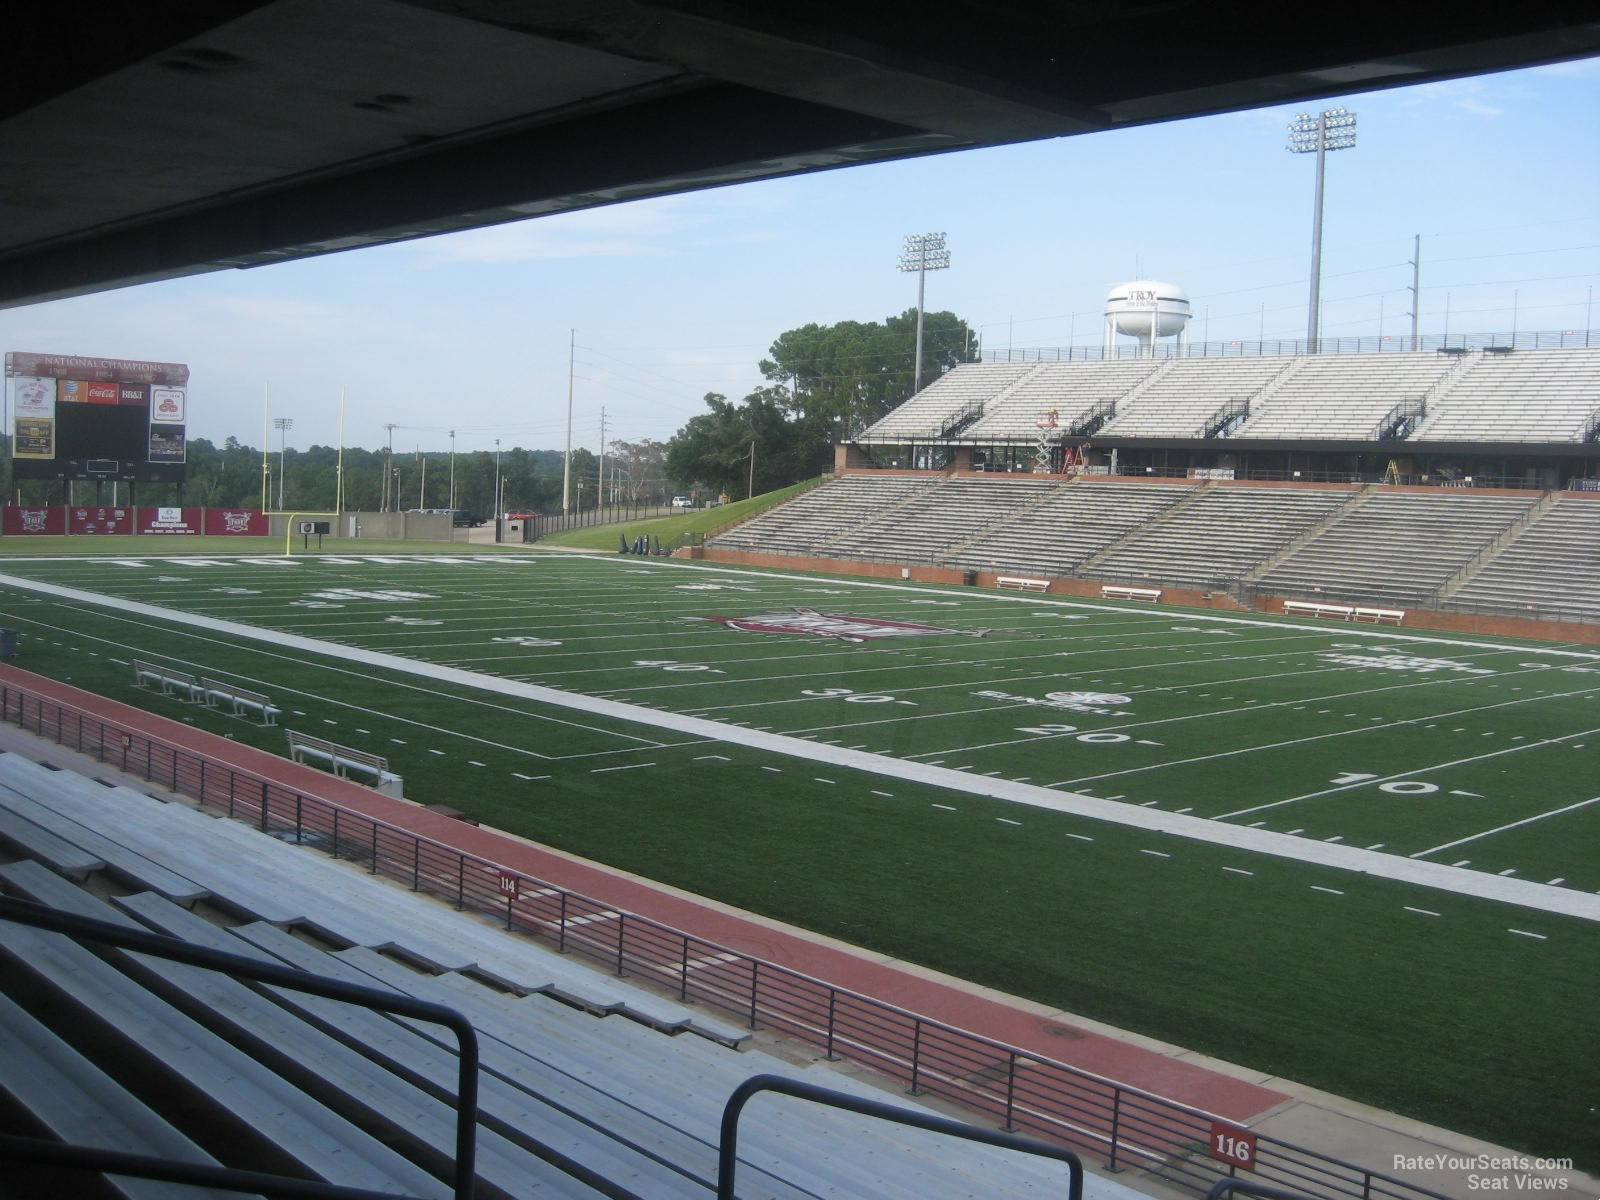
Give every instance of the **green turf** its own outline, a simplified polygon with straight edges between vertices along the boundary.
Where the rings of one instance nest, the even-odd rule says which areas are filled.
[[[640,535],[659,540],[663,547],[673,548],[756,516],[824,482],[827,477],[819,477],[744,500],[670,516],[630,521],[626,520],[554,533],[540,539],[540,545],[608,551],[617,549],[619,533],[625,533],[631,539]]]
[[[490,824],[928,966],[1524,1150],[1597,1165],[1600,930],[1595,924],[942,789],[353,663],[2,588],[0,622],[23,633],[22,666],[281,753],[285,735],[132,687],[132,655],[239,680],[285,707],[284,724],[387,755],[414,799],[449,802]],[[1474,837],[1432,860],[1600,891],[1600,804],[1583,806],[1600,775],[1600,662],[1480,639],[1408,641],[1406,632],[1211,622],[1168,609],[1080,606],[954,589],[858,586],[842,580],[567,555],[504,563],[326,562],[212,567],[13,561],[11,573],[350,645],[925,762],[1271,829],[1407,854]],[[781,612],[794,606],[991,631],[851,644],[811,637],[735,632],[706,617]],[[1130,701],[1080,713],[1040,700],[1063,690],[1126,694]]]

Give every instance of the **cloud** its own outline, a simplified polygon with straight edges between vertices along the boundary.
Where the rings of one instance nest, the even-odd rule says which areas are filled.
[[[1463,110],[1480,116],[1497,117],[1502,116],[1505,110],[1470,97],[1465,97],[1457,101],[1457,106]]]

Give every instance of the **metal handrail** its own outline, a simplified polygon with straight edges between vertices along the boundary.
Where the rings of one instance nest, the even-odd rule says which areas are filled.
[[[1220,1179],[1208,1192],[1204,1200],[1220,1200],[1224,1197],[1236,1194],[1261,1198],[1261,1200],[1308,1200],[1303,1194],[1272,1187],[1251,1181],[1234,1177]]]
[[[1104,1151],[1110,1166],[1134,1159],[1195,1191],[1210,1185],[1223,1163],[1189,1156],[1193,1141],[1217,1115],[911,1012],[614,907],[382,821],[171,744],[8,682],[0,686],[0,718],[87,752],[196,798],[201,805],[284,832],[465,909],[501,916],[507,928],[553,939],[557,951],[577,953],[623,975],[630,970],[676,992],[683,1003],[698,1001],[735,1015],[752,1029],[763,1026],[880,1072],[1016,1127],[1020,1123],[1053,1138]],[[1394,1195],[1445,1199],[1437,1192],[1293,1143],[1260,1135],[1257,1170],[1296,1174],[1292,1167],[1316,1173],[1320,1187],[1337,1195],[1368,1194],[1375,1183],[1395,1185]],[[591,919],[602,912],[615,915],[615,931]],[[987,1083],[982,1081],[997,1062],[1006,1069]]]
[[[738,1120],[746,1103],[759,1092],[774,1092],[879,1119],[980,1143],[1062,1161],[1068,1165],[1068,1200],[1082,1200],[1084,1170],[1080,1158],[1073,1151],[1013,1134],[982,1129],[963,1122],[919,1112],[776,1075],[762,1074],[747,1079],[735,1089],[726,1103],[721,1121],[717,1191],[717,1200],[735,1200]]]
[[[448,1027],[459,1042],[455,1195],[458,1200],[472,1200],[474,1190],[479,1056],[476,1032],[466,1017],[451,1008],[405,995],[350,983],[153,933],[67,912],[8,896],[0,896],[0,918],[69,935],[76,940],[105,944],[359,1006],[404,1015]],[[206,1167],[82,1146],[71,1146],[25,1138],[8,1138],[0,1142],[0,1157],[57,1162],[61,1153],[70,1153],[72,1165],[124,1174],[205,1184],[240,1191],[262,1191],[297,1195],[397,1200],[390,1194],[323,1183],[306,1188],[308,1181],[222,1167]]]

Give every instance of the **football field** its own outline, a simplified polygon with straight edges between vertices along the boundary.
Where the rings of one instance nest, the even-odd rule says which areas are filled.
[[[450,804],[494,825],[661,881],[1100,1020],[1531,1151],[1594,1162],[1600,1139],[1600,1072],[1600,656],[1593,649],[768,571],[646,558],[524,554],[10,559],[0,569],[0,623],[22,632],[20,666],[282,754],[284,733],[134,686],[135,657],[270,694],[285,727],[386,756],[413,800]]]

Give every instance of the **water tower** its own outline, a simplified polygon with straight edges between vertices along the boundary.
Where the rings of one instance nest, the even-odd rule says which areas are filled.
[[[1154,339],[1176,336],[1181,346],[1184,330],[1191,317],[1190,303],[1185,290],[1169,282],[1150,280],[1139,280],[1117,285],[1108,292],[1105,313],[1105,347],[1109,357],[1113,353],[1117,333],[1138,338],[1139,356],[1154,355]]]

